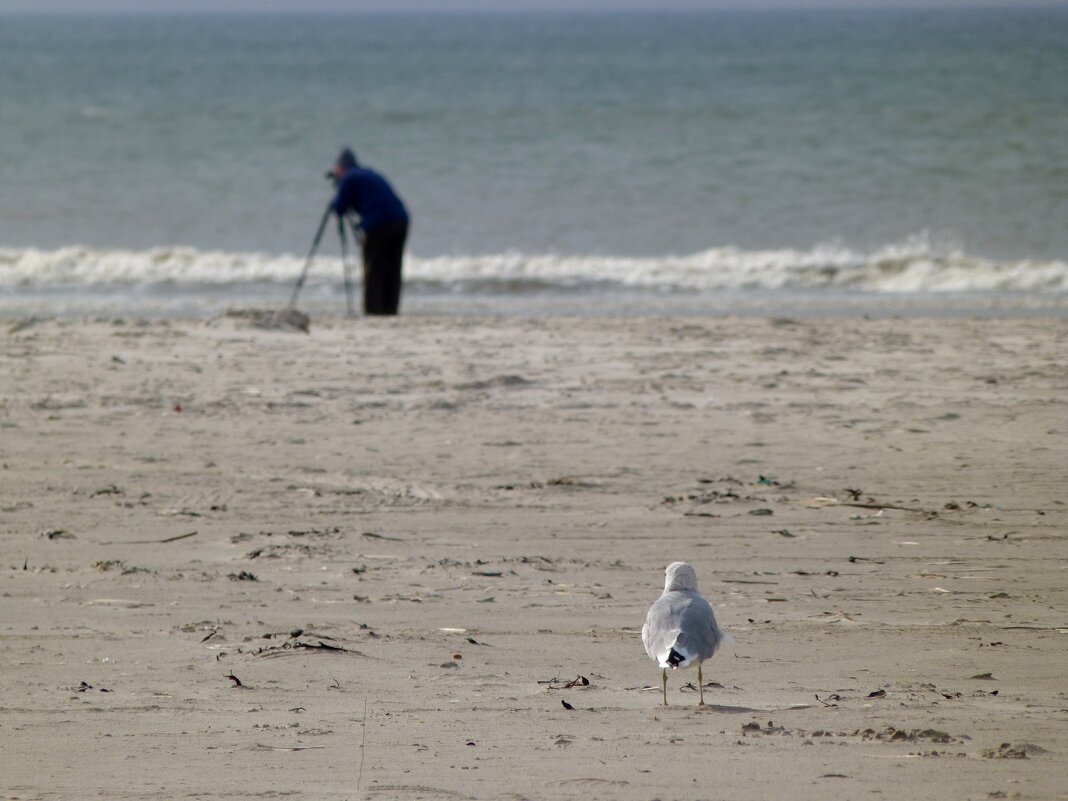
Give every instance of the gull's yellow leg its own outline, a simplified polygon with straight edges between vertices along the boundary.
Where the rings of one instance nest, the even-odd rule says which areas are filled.
[[[703,681],[701,665],[699,662],[698,667],[698,681],[700,698],[698,706],[702,706],[706,704],[703,699]]]
[[[662,669],[662,681],[663,701],[663,705],[667,707],[668,703],[666,694],[667,674],[666,669]]]

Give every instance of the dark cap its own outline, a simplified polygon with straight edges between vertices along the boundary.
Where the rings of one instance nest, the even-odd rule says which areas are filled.
[[[335,161],[335,167],[341,168],[347,170],[356,167],[358,164],[355,154],[351,149],[346,147],[347,148],[342,149]]]

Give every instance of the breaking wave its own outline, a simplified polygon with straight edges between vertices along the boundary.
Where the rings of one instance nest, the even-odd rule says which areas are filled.
[[[1057,260],[997,260],[975,257],[957,249],[934,247],[922,236],[866,253],[836,244],[806,250],[743,250],[732,247],[714,248],[686,256],[633,257],[508,253],[470,256],[408,257],[405,268],[408,285],[462,292],[520,293],[537,289],[599,287],[688,292],[719,290],[749,290],[808,291],[826,289],[872,293],[1068,292],[1068,262]],[[186,247],[170,247],[136,251],[67,247],[54,250],[0,249],[0,290],[127,286],[282,284],[295,281],[305,264],[302,256],[200,250]],[[308,276],[312,282],[336,282],[342,277],[338,257],[324,256],[314,259]]]

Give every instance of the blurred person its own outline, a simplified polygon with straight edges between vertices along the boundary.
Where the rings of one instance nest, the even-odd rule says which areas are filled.
[[[347,147],[341,151],[328,174],[335,182],[336,194],[332,202],[332,210],[342,218],[352,214],[358,216],[363,259],[363,312],[368,315],[394,315],[398,314],[402,282],[402,261],[410,222],[410,218],[404,203],[384,176],[375,171],[360,165],[351,149]]]

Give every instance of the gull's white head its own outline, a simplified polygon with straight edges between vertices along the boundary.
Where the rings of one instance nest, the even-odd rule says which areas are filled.
[[[697,592],[697,579],[696,574],[692,566],[684,562],[673,562],[665,569],[665,592],[679,590]]]

